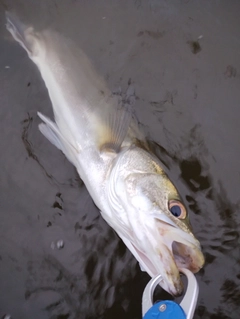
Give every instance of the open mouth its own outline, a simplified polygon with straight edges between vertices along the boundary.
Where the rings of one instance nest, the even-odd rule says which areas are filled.
[[[174,261],[178,269],[180,269],[184,268],[188,269],[194,273],[197,273],[202,267],[204,263],[204,259],[202,254],[197,248],[195,249],[179,242],[174,241],[172,244],[172,254],[170,250],[169,252],[172,257],[173,263]],[[159,274],[158,270],[151,261],[146,254],[141,251],[133,244],[132,244],[138,256],[141,261],[138,261],[143,264],[140,264],[142,270],[151,273],[152,276],[155,276]],[[162,258],[167,257],[162,254],[160,254],[160,258]],[[169,260],[169,256],[167,259]]]
[[[149,245],[149,249],[143,249],[134,242],[122,238],[126,245],[130,250],[138,261],[142,270],[147,272],[152,277],[161,274],[163,279],[160,284],[164,290],[175,296],[181,295],[183,288],[179,273],[179,269],[183,268],[188,269],[194,273],[198,272],[202,267],[204,263],[204,258],[200,248],[199,243],[191,234],[187,234],[181,230],[171,226],[167,227],[169,231],[165,231],[164,237],[159,238],[157,249],[153,249],[153,247]]]

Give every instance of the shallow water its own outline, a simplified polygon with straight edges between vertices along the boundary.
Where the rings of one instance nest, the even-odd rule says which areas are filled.
[[[23,19],[40,29],[50,25],[71,38],[90,56],[100,73],[105,76],[112,90],[121,88],[124,93],[130,78],[134,85],[137,99],[134,107],[137,115],[149,138],[161,146],[156,149],[168,174],[176,185],[189,209],[194,232],[200,241],[206,258],[206,265],[197,276],[200,288],[198,304],[194,318],[240,318],[240,267],[239,232],[240,228],[239,199],[240,171],[239,167],[240,63],[239,57],[240,39],[239,1],[139,1],[116,0],[88,1],[33,1],[28,0],[4,1],[0,0],[0,150],[0,243],[0,318],[7,314],[16,319],[134,318],[141,318],[141,296],[149,277],[141,272],[135,260],[115,234],[102,219],[73,167],[62,154],[41,135],[38,129],[37,110],[51,117],[51,104],[46,90],[38,72],[23,50],[5,30],[4,10],[14,11]],[[62,239],[64,246],[57,247]],[[160,298],[167,297],[161,292]]]

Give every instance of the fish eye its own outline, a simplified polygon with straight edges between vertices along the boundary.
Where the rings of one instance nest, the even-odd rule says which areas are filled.
[[[173,216],[174,216],[180,219],[184,219],[186,216],[186,210],[184,206],[180,201],[176,200],[170,200],[169,203],[169,209]]]

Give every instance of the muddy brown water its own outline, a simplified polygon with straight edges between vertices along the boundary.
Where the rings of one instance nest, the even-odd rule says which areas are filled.
[[[0,218],[0,319],[8,314],[14,319],[141,318],[141,296],[149,277],[139,269],[138,264],[111,228],[104,222],[74,168],[63,155],[39,133],[37,111],[52,117],[51,104],[45,87],[36,68],[19,45],[14,41],[5,29],[4,10],[15,11],[23,20],[39,29],[50,26],[55,28],[78,43],[93,61],[99,72],[105,76],[112,90],[121,89],[126,90],[129,80],[134,84],[136,96],[135,111],[149,138],[161,146],[156,149],[168,174],[179,190],[189,211],[194,231],[201,243],[206,259],[206,266],[196,275],[200,288],[199,299],[194,318],[214,318],[223,319],[240,317],[240,264],[239,235],[240,225],[239,202],[240,171],[239,167],[240,149],[240,36],[240,1],[142,1],[138,0],[66,1],[0,0],[0,9]],[[160,291],[160,298],[166,298],[165,294]]]

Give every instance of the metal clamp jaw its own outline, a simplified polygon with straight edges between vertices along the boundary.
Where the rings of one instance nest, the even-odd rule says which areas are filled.
[[[157,303],[153,305],[153,294],[155,289],[162,279],[161,274],[151,279],[147,285],[143,293],[142,302],[142,315],[144,319],[149,319],[153,318],[158,319],[173,318],[182,319],[192,319],[194,314],[195,309],[198,297],[199,289],[197,281],[195,277],[192,272],[187,269],[180,269],[180,273],[181,272],[187,276],[188,282],[187,289],[185,295],[180,304],[180,305],[172,301],[162,301]]]

